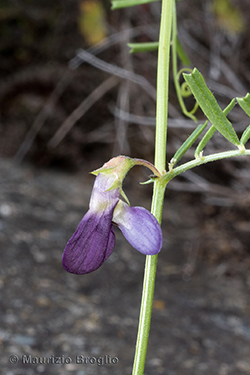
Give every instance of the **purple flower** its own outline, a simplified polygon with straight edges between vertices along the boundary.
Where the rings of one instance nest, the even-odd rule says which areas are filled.
[[[115,235],[113,229],[113,222],[118,226],[130,244],[136,249],[146,255],[152,255],[156,254],[161,250],[162,244],[162,234],[160,226],[155,217],[148,211],[141,207],[131,207],[126,203],[119,199],[121,188],[117,182],[117,173],[105,173],[106,170],[97,175],[94,185],[91,197],[88,211],[82,219],[73,235],[68,242],[63,254],[63,267],[69,272],[76,274],[84,274],[92,272],[100,267],[105,260],[111,255],[115,244]]]

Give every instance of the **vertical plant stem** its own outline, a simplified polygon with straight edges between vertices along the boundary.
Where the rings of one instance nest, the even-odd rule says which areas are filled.
[[[155,166],[161,173],[166,167],[166,153],[167,131],[168,108],[169,76],[169,67],[171,36],[173,8],[173,0],[162,0],[162,11],[160,31],[158,53],[157,88],[157,96],[156,119],[155,153]]]
[[[162,173],[166,168],[166,153],[167,131],[169,79],[169,65],[173,8],[173,0],[162,0],[162,11],[160,31],[158,57],[157,86],[156,130],[155,141],[155,167]],[[132,375],[143,375],[144,371],[151,318],[153,299],[158,255],[147,256],[146,259],[143,288],[139,324],[134,363]],[[165,190],[165,186],[159,178],[154,184],[154,190],[151,211],[161,224],[162,212]]]

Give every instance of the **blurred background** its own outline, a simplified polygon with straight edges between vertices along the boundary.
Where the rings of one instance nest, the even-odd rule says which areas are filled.
[[[67,274],[61,269],[61,255],[66,242],[87,208],[93,180],[89,173],[114,156],[121,154],[154,161],[155,103],[157,52],[130,54],[127,43],[158,41],[161,4],[157,2],[111,12],[109,0],[70,0],[47,2],[40,0],[0,0],[0,179],[0,245],[5,266],[1,271],[2,309],[0,343],[8,355],[12,353],[20,355],[28,350],[34,355],[62,354],[72,349],[76,354],[83,349],[95,356],[113,353],[121,359],[121,367],[97,368],[101,374],[129,374],[139,308],[143,265],[143,256],[134,252],[117,233],[117,250],[105,268],[83,278]],[[250,226],[250,159],[241,157],[236,160],[226,160],[189,171],[169,183],[163,215],[164,249],[160,263],[155,308],[155,322],[146,374],[173,374],[198,375],[205,373],[225,375],[250,374],[249,352]],[[223,110],[233,98],[245,96],[250,90],[250,16],[248,0],[179,0],[177,4],[178,36],[191,64],[199,69]],[[181,113],[171,76],[167,161],[197,125]],[[138,182],[147,180],[148,172],[135,167],[125,180],[125,190],[132,204],[150,208],[152,186],[139,187]],[[65,369],[29,366],[13,367],[7,361],[4,368],[9,375],[19,375],[24,370],[30,373],[62,374],[71,372],[80,375],[96,373],[97,366],[82,369],[72,364]],[[237,105],[228,116],[239,136],[249,123],[249,119]],[[231,149],[231,145],[217,133],[204,150],[205,154]],[[193,159],[193,150],[189,150],[183,161]],[[167,325],[168,337],[162,336],[162,324]],[[187,108],[192,108],[194,99],[187,98]],[[198,121],[203,121],[203,113],[197,112]],[[82,310],[88,315],[81,322]],[[124,307],[130,305],[134,305],[125,312]]]
[[[155,95],[157,52],[129,54],[128,42],[158,41],[160,14],[160,2],[114,11],[110,11],[110,0],[56,1],[50,3],[39,1],[2,1],[0,13],[1,22],[0,49],[1,53],[0,70],[0,157],[12,159],[19,164],[27,162],[40,168],[52,168],[70,172],[89,171],[98,167],[115,155],[125,154],[154,161]],[[249,65],[250,59],[249,20],[248,2],[244,0],[190,1],[184,0],[177,3],[179,38],[192,66],[196,66],[206,78],[208,85],[223,109],[235,96],[243,96],[249,91],[250,79]],[[249,160],[243,159],[215,163],[189,172],[169,184],[169,189],[180,197],[179,190],[192,200],[198,198],[205,215],[215,216],[225,212],[228,227],[241,231],[241,239],[237,249],[232,249],[230,245],[223,246],[240,256],[247,256],[249,224],[247,225],[249,197]],[[171,80],[167,158],[169,162],[176,150],[197,125],[183,116],[177,101],[174,86]],[[229,116],[239,136],[250,121],[240,108],[236,107]],[[229,143],[216,133],[204,152],[209,153],[230,149]],[[237,224],[227,220],[231,214],[239,219]],[[186,160],[193,158],[193,151],[188,151]],[[186,105],[191,108],[194,102],[189,98]],[[212,255],[209,248],[210,256],[216,258],[221,252]],[[129,79],[124,79],[124,74],[130,74]],[[198,113],[199,120],[203,119],[202,114]],[[117,76],[112,74],[115,69]]]

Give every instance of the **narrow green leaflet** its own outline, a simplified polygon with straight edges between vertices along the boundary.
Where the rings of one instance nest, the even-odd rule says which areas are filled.
[[[128,43],[127,45],[131,48],[130,53],[145,52],[149,52],[158,50],[159,42],[146,42],[144,43]],[[191,63],[182,46],[177,36],[176,41],[177,53],[182,63],[186,66],[191,65]]]
[[[242,135],[240,139],[241,144],[243,145],[249,140],[250,136],[250,124],[245,130]]]
[[[199,157],[200,154],[208,142],[210,140],[217,129],[216,128],[214,125],[212,125],[205,134],[203,138],[201,140],[196,149],[195,154],[194,153],[195,158]],[[227,116],[231,110],[232,110],[236,103],[235,99],[232,99],[232,100],[229,104],[223,111],[226,117]]]
[[[184,66],[190,66],[191,64],[191,63],[182,46],[180,42],[178,37],[176,37],[176,41],[177,53],[180,59]]]
[[[111,10],[122,8],[139,5],[148,3],[158,1],[160,0],[114,0],[110,2],[112,3]]]
[[[199,143],[195,151],[195,155],[194,153],[195,158],[198,158],[200,154],[206,145],[212,137],[214,134],[216,130],[215,126],[212,125],[205,134]]]
[[[241,98],[236,98],[238,103],[240,106],[245,112],[249,117],[250,115],[250,95],[248,92],[245,97]],[[249,139],[250,137],[250,124],[245,130],[242,135],[240,141],[243,146]]]
[[[234,107],[236,104],[236,100],[234,99],[232,99],[230,103],[228,105],[223,111],[223,112],[225,115],[226,117]]]
[[[183,74],[184,78],[188,84],[194,96],[200,107],[206,116],[209,120],[222,135],[230,142],[239,147],[240,142],[236,133],[231,123],[221,109],[213,95],[206,85],[205,81],[203,77],[199,71],[195,68],[191,74]]]
[[[250,116],[250,95],[248,92],[244,98],[238,98],[238,97],[236,98],[238,103],[243,110],[245,111],[248,116]]]
[[[129,52],[131,53],[148,52],[159,50],[158,49],[159,42],[149,42],[147,43],[130,43],[126,44],[131,48]]]
[[[170,167],[173,167],[183,156],[187,151],[193,144],[206,127],[208,122],[207,120],[204,124],[201,124],[197,126],[197,127],[186,140],[176,152],[170,162]]]

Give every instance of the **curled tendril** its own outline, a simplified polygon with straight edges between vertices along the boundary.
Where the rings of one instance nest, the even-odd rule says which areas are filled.
[[[180,77],[180,75],[185,72],[186,73],[192,73],[193,70],[189,68],[185,67],[181,69],[178,71],[177,77],[179,81]]]
[[[192,93],[187,83],[183,82],[180,86],[180,78],[182,73],[185,72],[192,72],[192,69],[187,68],[183,68],[176,74],[175,83],[178,98],[183,112],[185,115],[189,117],[196,122],[198,121],[194,115],[194,114],[197,110],[199,106],[197,102],[195,104],[192,110],[188,111],[185,104],[182,98],[186,98],[192,95]]]
[[[181,94],[183,98],[186,98],[192,95],[192,93],[187,83],[185,82],[184,81],[181,85]]]

